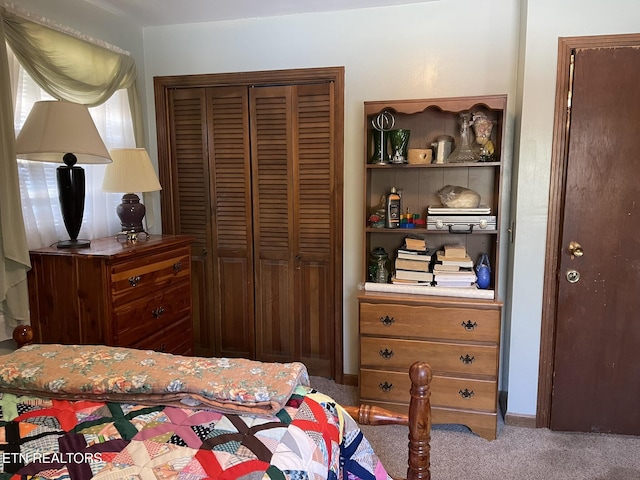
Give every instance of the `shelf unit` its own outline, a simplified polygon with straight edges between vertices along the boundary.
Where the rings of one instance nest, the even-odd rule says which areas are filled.
[[[359,297],[360,335],[360,400],[403,412],[408,408],[408,396],[401,390],[408,380],[403,370],[416,360],[428,361],[434,369],[432,406],[434,423],[461,423],[486,438],[492,439],[496,437],[500,331],[502,304],[498,298],[500,227],[504,138],[503,131],[507,99],[506,95],[364,102],[365,154],[364,250],[365,254],[363,278],[367,282],[367,258],[374,248],[383,247],[394,264],[396,250],[403,245],[406,235],[425,237],[429,250],[434,252],[446,244],[457,243],[464,245],[475,263],[481,254],[487,253],[491,264],[491,285],[494,295],[493,299],[478,299],[461,296],[438,296],[436,287],[428,287],[430,295],[413,295],[365,291]],[[429,148],[439,135],[450,135],[455,141],[452,151],[460,142],[460,112],[482,112],[494,122],[491,139],[495,147],[494,162],[426,164],[370,164],[375,148],[373,122],[382,111],[394,116],[394,129],[410,129],[408,148]],[[428,206],[441,204],[436,192],[446,184],[469,188],[481,195],[481,205],[491,206],[491,215],[496,215],[496,230],[475,228],[467,233],[421,228],[373,228],[366,221],[393,186],[402,191],[402,209],[426,219]]]
[[[372,122],[379,113],[386,111],[391,112],[395,119],[394,127],[411,130],[408,148],[427,148],[440,135],[450,135],[455,139],[456,145],[460,142],[460,113],[481,111],[495,122],[491,137],[495,146],[495,158],[500,160],[502,151],[504,113],[506,109],[506,95],[470,97],[446,99],[365,102],[366,171],[365,176],[365,251],[367,255],[376,247],[384,247],[392,261],[395,250],[401,246],[406,235],[426,235],[428,247],[433,250],[447,243],[462,243],[466,248],[474,262],[481,253],[488,253],[492,269],[492,290],[498,284],[499,260],[498,256],[502,174],[502,161],[489,162],[429,164],[417,165],[374,164],[368,163],[373,153],[373,135]],[[422,228],[404,229],[371,228],[366,223],[372,208],[379,204],[382,197],[394,186],[403,191],[402,208],[425,218],[427,206],[441,204],[435,192],[445,185],[457,185],[472,189],[480,194],[482,204],[491,207],[492,215],[496,216],[497,229],[491,231],[476,229],[471,233],[451,233]]]

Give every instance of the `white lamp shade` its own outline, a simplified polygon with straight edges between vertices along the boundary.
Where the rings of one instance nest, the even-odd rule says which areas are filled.
[[[111,157],[113,161],[106,169],[102,187],[102,191],[126,193],[148,192],[161,190],[161,186],[148,154],[144,148],[111,149]]]
[[[62,163],[65,153],[71,153],[75,155],[78,163],[89,164],[102,164],[111,162],[110,154],[99,134],[88,109],[85,105],[65,101],[40,101],[35,103],[26,120],[16,140],[16,151],[19,158],[36,161]]]

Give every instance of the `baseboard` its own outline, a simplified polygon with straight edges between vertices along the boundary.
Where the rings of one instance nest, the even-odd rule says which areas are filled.
[[[499,406],[503,414],[504,419],[504,423],[507,425],[530,428],[537,428],[536,416],[534,415],[517,414],[509,413],[507,410],[507,392],[501,391],[499,394]]]
[[[504,416],[504,421],[506,425],[522,427],[531,428],[537,428],[535,415],[513,414],[507,412]]]

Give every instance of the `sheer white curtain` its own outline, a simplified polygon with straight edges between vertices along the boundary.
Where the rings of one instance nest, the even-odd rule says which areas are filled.
[[[18,167],[23,215],[29,249],[40,248],[68,238],[60,212],[55,171],[59,164],[29,161],[18,159]],[[79,238],[86,238],[90,239],[114,235],[121,230],[119,220],[116,214],[117,205],[121,203],[122,194],[102,192],[101,187],[106,165],[81,165],[85,169],[86,183],[86,192],[84,216]],[[121,88],[103,105],[89,109],[98,130],[107,148],[135,147],[134,131],[127,90]],[[14,125],[17,136],[35,101],[53,99],[33,81],[21,66],[9,48],[9,61],[14,99]]]

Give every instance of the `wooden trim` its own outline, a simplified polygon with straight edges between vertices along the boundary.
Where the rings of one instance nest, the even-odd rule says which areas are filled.
[[[342,382],[338,382],[336,379],[336,383],[339,383],[344,385],[357,387],[359,384],[359,377],[358,375],[350,374],[343,374],[342,377]]]
[[[640,34],[615,35],[579,37],[560,37],[558,43],[558,60],[551,168],[544,278],[538,390],[536,421],[536,427],[546,428],[550,427],[555,348],[555,337],[557,302],[559,257],[562,248],[560,244],[562,233],[561,229],[563,221],[565,194],[565,182],[567,166],[568,132],[568,123],[570,119],[567,112],[570,75],[569,70],[572,53],[578,49],[636,46],[640,46]]]

